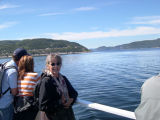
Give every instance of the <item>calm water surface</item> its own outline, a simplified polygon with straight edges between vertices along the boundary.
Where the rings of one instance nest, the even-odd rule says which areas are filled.
[[[79,98],[90,101],[95,102],[106,105],[123,109],[131,111],[134,111],[138,105],[140,101],[140,88],[144,81],[151,76],[156,75],[160,72],[160,49],[151,49],[149,50],[141,50],[113,52],[96,52],[80,54],[64,55],[62,56],[63,60],[63,64],[61,72],[68,77],[74,87],[75,87],[79,94]],[[77,120],[130,120],[125,118],[114,115],[96,110],[78,105],[74,105],[74,110]],[[40,57],[34,57],[35,63],[35,71],[39,73],[44,69],[45,65],[45,55]],[[10,59],[0,59],[0,62],[2,62]]]

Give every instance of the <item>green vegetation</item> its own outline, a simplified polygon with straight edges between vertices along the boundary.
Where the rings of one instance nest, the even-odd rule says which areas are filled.
[[[134,49],[147,48],[159,48],[160,46],[160,37],[159,39],[153,40],[146,40],[142,41],[134,42],[127,44],[116,46],[116,48],[125,49]]]
[[[33,55],[48,54],[52,52],[61,53],[68,53],[81,52],[85,52],[89,51],[88,49],[83,46],[79,44],[74,42],[70,42],[65,40],[57,40],[42,38],[36,38],[38,39],[33,39],[17,40],[8,40],[0,41],[0,56],[8,56],[12,55],[13,51],[17,48],[25,48],[29,53]]]
[[[103,46],[96,49],[94,51],[96,50],[97,51],[111,50],[115,50],[128,49],[136,49],[151,48],[160,48],[160,38],[159,38],[155,40],[148,40],[133,42],[128,44],[124,44],[112,47],[107,47]]]

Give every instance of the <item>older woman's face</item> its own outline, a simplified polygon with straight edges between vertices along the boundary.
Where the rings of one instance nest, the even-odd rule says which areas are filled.
[[[56,77],[58,77],[59,71],[60,73],[61,65],[59,62],[59,60],[58,62],[56,58],[52,58],[51,62],[49,66],[50,72]]]

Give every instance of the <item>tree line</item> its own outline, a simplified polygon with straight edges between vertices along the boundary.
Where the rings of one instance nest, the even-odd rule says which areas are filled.
[[[84,52],[88,52],[89,50],[85,47],[79,44],[74,42],[70,42],[66,40],[56,40],[44,38],[37,38],[35,39],[16,40],[6,40],[0,41],[0,56],[8,56],[12,55],[13,51],[17,48],[24,48],[29,51],[29,53],[33,55],[42,54],[48,54],[52,52],[65,53]]]

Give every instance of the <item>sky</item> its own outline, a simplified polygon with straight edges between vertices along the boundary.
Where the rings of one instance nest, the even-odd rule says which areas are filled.
[[[160,0],[0,0],[0,40],[18,40],[38,38],[49,38],[59,40],[67,40],[72,42],[76,42],[88,48],[96,48],[102,46],[114,46],[128,43],[136,41],[149,40],[160,38]]]

